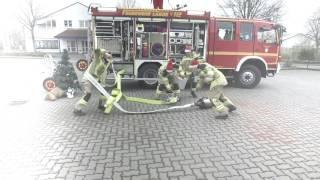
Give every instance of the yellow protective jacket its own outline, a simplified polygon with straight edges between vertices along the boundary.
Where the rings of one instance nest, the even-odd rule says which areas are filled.
[[[174,82],[175,84],[177,80],[176,77],[177,76],[175,71],[171,73],[166,73],[166,71],[167,63],[164,64],[159,68],[158,72],[159,80],[159,84],[163,84],[166,88],[168,90],[172,90],[173,86]]]
[[[104,60],[104,58],[106,51],[103,49],[96,49],[94,53],[94,59],[90,65],[87,71],[100,82],[104,82],[106,78],[106,74],[107,70],[109,67],[111,62],[110,62],[106,64]]]
[[[186,78],[187,76],[187,78],[192,74],[192,70],[188,67],[191,65],[192,57],[184,56],[181,61],[179,65],[178,73],[181,78]]]
[[[204,59],[199,56],[201,55],[194,53],[192,53],[191,56],[184,56],[181,61],[179,66],[178,73],[179,77],[184,78],[189,78],[192,73],[193,70],[188,67],[190,66],[193,59],[197,57],[200,62],[203,63],[204,63]]]
[[[196,75],[200,78],[199,79],[197,82],[196,88],[198,89],[202,87],[204,83],[205,84],[210,84],[210,90],[217,86],[226,86],[228,83],[223,73],[213,66],[207,63],[202,63],[206,65],[206,66],[203,70],[199,70]]]

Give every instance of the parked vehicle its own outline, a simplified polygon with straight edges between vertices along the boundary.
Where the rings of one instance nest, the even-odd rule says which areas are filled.
[[[91,35],[89,40],[90,48],[103,48],[112,53],[114,57],[114,63],[115,69],[125,69],[124,79],[140,80],[140,83],[148,87],[155,87],[157,83],[157,72],[159,67],[169,58],[174,58],[179,62],[184,55],[184,49],[190,46],[201,54],[206,61],[212,65],[218,68],[229,78],[234,79],[237,85],[244,88],[252,88],[259,84],[262,77],[273,76],[280,70],[280,48],[283,26],[268,21],[227,18],[211,17],[210,12],[202,11],[185,11],[154,9],[129,9],[90,7],[90,12],[92,16],[91,25],[89,31]]]

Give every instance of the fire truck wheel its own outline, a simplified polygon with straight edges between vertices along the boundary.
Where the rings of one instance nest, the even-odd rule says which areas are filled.
[[[244,65],[241,69],[239,73],[237,73],[236,78],[236,83],[238,87],[246,88],[251,89],[249,88],[253,88],[258,85],[261,79],[261,71],[256,66],[252,65]]]
[[[79,71],[85,71],[88,67],[88,61],[84,59],[81,59],[76,62],[76,66]]]
[[[44,79],[43,84],[43,86],[46,91],[50,91],[56,87],[56,84],[53,78],[49,77],[49,78]]]
[[[159,65],[155,64],[146,64],[141,67],[138,73],[138,77],[141,78],[158,78],[158,73]],[[139,82],[140,86],[141,86],[145,88],[155,88],[157,85],[157,80],[140,80]]]

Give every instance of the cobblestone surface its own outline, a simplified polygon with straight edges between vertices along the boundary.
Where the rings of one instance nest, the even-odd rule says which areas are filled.
[[[4,106],[0,123],[0,179],[114,179],[142,180],[157,179],[189,180],[202,179],[320,179],[320,104],[320,84],[320,72],[314,71],[293,71],[283,71],[273,78],[264,79],[257,88],[248,90],[231,87],[226,88],[225,92],[234,102],[239,109],[226,120],[215,120],[213,110],[200,110],[196,108],[155,114],[141,115],[127,115],[120,112],[115,109],[111,115],[105,115],[97,109],[97,97],[93,97],[88,109],[88,115],[81,117],[75,117],[72,113],[73,104],[80,98],[70,99],[61,99],[55,102],[48,102],[40,100],[30,101],[21,105]],[[125,94],[135,96],[152,97],[154,91],[139,89],[135,83],[125,83]],[[141,104],[121,102],[124,107],[131,110],[146,110],[158,107]],[[194,101],[188,91],[184,91],[182,104]],[[202,90],[199,94],[206,94]]]

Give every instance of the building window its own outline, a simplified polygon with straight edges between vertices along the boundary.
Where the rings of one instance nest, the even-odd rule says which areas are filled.
[[[51,27],[51,21],[47,21],[46,23],[46,27],[49,28]]]
[[[217,24],[218,30],[217,35],[220,40],[234,40],[235,38],[235,23],[233,22],[217,22]]]
[[[265,43],[272,44],[276,43],[276,31],[277,30],[273,29],[260,28],[258,32],[257,33],[257,38],[259,42]]]
[[[86,40],[82,40],[84,41],[81,41],[82,53],[87,53],[88,51],[88,42]]]
[[[82,28],[90,26],[89,25],[89,21],[87,20],[79,20],[79,26]]]
[[[85,27],[89,27],[89,20],[86,20],[85,23]]]
[[[56,27],[56,21],[54,20],[52,20],[52,26],[53,28]]]
[[[80,20],[79,23],[79,25],[81,28],[86,26],[83,25],[85,25],[84,20]]]
[[[38,24],[39,28],[45,29],[46,28],[46,24],[44,23],[40,24]]]
[[[64,26],[67,27],[72,27],[72,20],[64,20]]]
[[[245,41],[250,41],[252,40],[253,24],[251,23],[241,23],[240,26],[240,40]]]
[[[67,50],[70,52],[77,52],[78,50],[77,45],[77,41],[73,40],[67,40]]]
[[[43,24],[39,24],[37,25],[41,28],[55,28],[56,26],[56,21],[54,20],[48,20],[48,21],[41,23]]]
[[[59,49],[59,41],[57,40],[37,40],[36,43],[36,48],[39,49]]]

